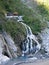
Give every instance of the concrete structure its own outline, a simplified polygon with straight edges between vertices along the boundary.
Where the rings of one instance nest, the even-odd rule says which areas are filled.
[[[22,17],[23,18],[24,17],[15,13],[14,14],[12,13],[7,13],[6,15],[5,13],[5,17],[8,19],[16,19],[19,23],[19,21],[23,21]]]

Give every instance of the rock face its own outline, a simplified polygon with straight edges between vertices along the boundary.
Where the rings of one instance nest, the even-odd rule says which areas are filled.
[[[5,32],[1,34],[0,35],[0,64],[4,64],[4,63],[12,58],[16,58],[18,56],[16,55],[21,55],[20,51],[21,53],[20,47],[16,46],[13,40],[10,35],[9,35]]]
[[[3,36],[7,43],[6,44],[7,49],[8,47],[7,52],[10,58],[16,58],[17,56],[17,48],[13,40],[10,35],[9,35],[5,32],[3,32]]]
[[[5,62],[9,60],[10,60],[7,56],[1,55],[0,56],[0,64]]]
[[[3,55],[4,50],[3,52],[5,42],[3,37],[0,33],[0,64],[4,62],[9,60],[11,58],[6,57],[8,56]]]

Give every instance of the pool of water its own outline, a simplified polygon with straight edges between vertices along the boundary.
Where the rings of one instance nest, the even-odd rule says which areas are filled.
[[[20,57],[12,59],[11,59],[5,63],[0,64],[3,65],[22,65],[20,64],[24,65],[22,64],[33,63],[37,61],[37,60],[41,60],[48,59],[49,57],[49,56],[45,55],[44,56],[40,55],[40,56],[36,54],[35,56],[28,56]]]

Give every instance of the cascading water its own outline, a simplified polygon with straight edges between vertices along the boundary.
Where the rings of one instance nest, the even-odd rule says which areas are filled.
[[[21,55],[25,56],[23,55],[29,53],[33,53],[33,51],[36,53],[40,50],[41,46],[37,40],[38,39],[34,36],[36,35],[33,35],[33,34],[30,27],[22,22],[20,23],[23,24],[25,26],[27,34],[25,42],[23,44],[23,48],[22,52],[23,54]],[[35,43],[32,42],[34,41]],[[34,44],[34,46],[32,45]],[[25,47],[25,48],[24,49],[24,47]]]
[[[27,60],[31,57],[27,55],[31,55],[33,52],[35,55],[33,56],[31,58],[35,60],[36,59],[40,57],[40,55],[38,55],[38,53],[37,52],[41,49],[41,44],[39,44],[39,42],[37,41],[37,37],[33,34],[30,27],[24,23],[22,22],[18,22],[25,26],[26,29],[26,33],[27,33],[26,38],[24,42],[22,42],[22,56],[23,56],[23,59],[25,57],[25,54],[27,56],[26,61],[24,60],[26,62],[27,61],[28,62]],[[9,56],[12,58],[12,57],[17,57],[16,53],[17,53],[17,47],[15,46],[14,42],[12,39],[6,32],[3,32],[3,35],[7,43],[7,46],[9,47],[9,51],[8,51]],[[42,38],[43,42],[42,42],[43,47],[45,47],[45,50],[49,53],[49,29],[48,28],[45,29],[41,32],[41,38]],[[16,59],[14,61],[11,60],[11,61],[9,61],[8,65],[13,65],[14,63],[18,63],[16,62]],[[13,62],[12,64],[11,61]],[[20,60],[19,62],[21,62]],[[10,51],[10,50],[12,50]],[[39,56],[37,57],[37,56]],[[43,58],[43,56],[42,57]],[[21,18],[20,18],[21,19]],[[37,54],[37,55],[36,54]],[[36,55],[36,56],[35,56]],[[9,64],[10,63],[10,64]]]
[[[23,62],[30,62],[30,60],[31,58],[29,58],[30,56],[27,55],[32,54],[34,52],[35,55],[40,50],[41,46],[38,42],[36,36],[32,34],[31,28],[29,26],[22,22],[18,22],[25,26],[27,35],[26,35],[26,40],[22,43],[22,56],[23,56],[23,58],[19,58],[19,61],[16,62],[17,59],[9,60],[9,62],[6,65],[14,65],[19,63],[23,63]],[[12,53],[14,57],[17,57],[16,53],[15,52],[17,52],[17,47],[14,45],[14,43],[11,38],[6,32],[3,32],[3,35],[7,43],[7,46],[9,46],[10,49],[9,51],[10,53],[10,56],[12,56]],[[32,61],[31,62],[34,60],[37,60],[37,57],[34,56],[34,57],[32,57]],[[25,57],[25,55],[28,57]],[[11,51],[13,52],[11,53]],[[12,50],[10,51],[10,50]],[[27,58],[25,59],[25,58]],[[22,59],[20,60],[20,59]],[[17,63],[17,62],[19,62]]]

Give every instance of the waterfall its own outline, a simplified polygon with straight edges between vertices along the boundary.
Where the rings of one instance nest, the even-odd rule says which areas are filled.
[[[32,33],[31,28],[29,26],[22,22],[19,22],[25,26],[27,35],[26,38],[25,42],[23,44],[23,50],[22,51],[23,55],[28,53],[32,53],[35,49],[35,53],[36,53],[40,50],[41,46],[37,40],[36,36]],[[35,43],[33,43],[34,40]],[[35,44],[34,46],[32,45]],[[24,47],[25,45],[25,49]]]
[[[27,25],[24,23],[19,21],[23,21],[22,17],[24,16],[18,16],[18,20],[17,21],[23,25],[25,26],[26,30],[26,40],[23,42],[22,47],[22,56],[26,55],[27,54],[34,53],[32,52],[36,53],[40,50],[41,46],[37,40],[36,36],[33,34],[31,28]],[[7,45],[9,49],[8,53],[11,58],[13,57],[17,57],[17,47],[15,45],[13,39],[9,36],[11,35],[9,35],[4,31],[3,30],[3,35],[7,43]],[[9,17],[10,17],[10,16],[9,15]]]

